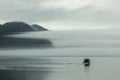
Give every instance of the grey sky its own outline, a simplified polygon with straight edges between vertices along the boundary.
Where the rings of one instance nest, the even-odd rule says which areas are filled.
[[[120,0],[0,0],[0,22],[3,23],[7,21],[24,21],[32,24],[33,23],[37,23],[50,29],[55,30],[62,30],[81,29],[95,29],[113,27],[119,27],[120,25],[119,20],[120,22],[120,9],[119,11],[120,4],[119,6]]]

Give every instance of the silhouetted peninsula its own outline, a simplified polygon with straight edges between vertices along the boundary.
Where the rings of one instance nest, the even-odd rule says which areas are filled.
[[[43,28],[43,27],[36,24],[30,25],[24,22],[21,22],[16,21],[12,22],[8,22],[2,25],[0,25],[0,48],[14,48],[12,47],[16,48],[21,47],[21,48],[24,47],[28,48],[26,47],[50,47],[52,46],[52,42],[48,39],[41,38],[37,39],[33,38],[26,38],[22,37],[20,38],[16,37],[12,37],[8,35],[13,35],[13,34],[17,36],[19,32],[20,33],[25,34],[24,32],[37,31],[48,31],[48,29]],[[9,36],[6,36],[7,35]]]
[[[47,31],[49,30],[39,25],[35,24],[34,24],[30,26],[32,26],[32,28],[33,28],[37,31]]]
[[[0,48],[14,48],[12,47],[17,48],[21,48],[19,47],[23,48],[22,47],[24,48],[35,47],[51,47],[52,46],[52,42],[48,39],[41,39],[27,38],[22,38],[8,37],[0,37]]]
[[[24,22],[16,21],[12,21],[14,22],[6,22],[5,24],[1,25],[0,26],[0,35],[3,35],[15,33],[22,32],[35,31],[46,31],[49,29],[46,29],[43,27],[36,24],[30,25]]]

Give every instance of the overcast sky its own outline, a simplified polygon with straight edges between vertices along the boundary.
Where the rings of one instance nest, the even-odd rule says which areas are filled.
[[[119,28],[120,26],[120,0],[0,0],[0,22],[1,24],[6,22],[9,21],[23,21],[29,23],[29,24],[36,23],[46,27],[52,30],[67,30],[90,29],[98,29],[111,27],[116,28],[116,27]]]

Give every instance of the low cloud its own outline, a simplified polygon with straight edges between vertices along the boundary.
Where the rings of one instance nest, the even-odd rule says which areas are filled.
[[[72,4],[71,0],[69,1],[71,2],[66,3],[66,0],[60,0],[62,1],[56,0],[36,0],[32,1],[24,0],[12,0],[11,2],[8,0],[1,0],[0,3],[0,7],[1,13],[0,18],[1,22],[8,21],[13,21],[17,20],[18,21],[24,21],[30,23],[39,23],[45,25],[52,26],[52,29],[61,29],[66,27],[71,29],[76,28],[84,28],[97,27],[95,28],[101,27],[116,26],[120,26],[120,22],[119,24],[120,18],[120,14],[117,14],[120,12],[117,8],[117,10],[112,10],[115,9],[120,6],[118,4],[117,6],[117,1],[119,0],[112,1],[114,0],[110,0],[110,4],[108,6],[108,0],[99,0],[95,2],[92,0],[87,0],[83,1],[84,5],[78,6],[77,2],[78,3],[79,1],[79,4],[83,2],[78,0],[72,1],[74,2],[72,6]],[[115,4],[116,4],[116,6],[112,8]],[[101,5],[97,3],[100,2],[101,4]],[[75,5],[76,3],[76,5],[74,8],[73,6]],[[64,3],[64,4],[61,3],[65,2]],[[70,5],[67,4],[70,3]],[[87,2],[88,1],[90,2]],[[48,3],[49,2],[51,3]],[[61,4],[58,4],[59,3]]]

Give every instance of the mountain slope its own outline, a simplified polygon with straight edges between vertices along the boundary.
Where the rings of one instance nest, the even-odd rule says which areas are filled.
[[[30,26],[33,26],[31,27],[38,31],[47,31],[49,30],[39,25],[35,24],[34,24]]]
[[[12,21],[14,22],[8,22],[2,25],[0,25],[0,35],[12,34],[18,32],[16,33],[21,32],[37,31],[44,31],[48,30],[46,29],[41,26],[35,24],[33,25],[32,26],[24,22],[16,21]]]

